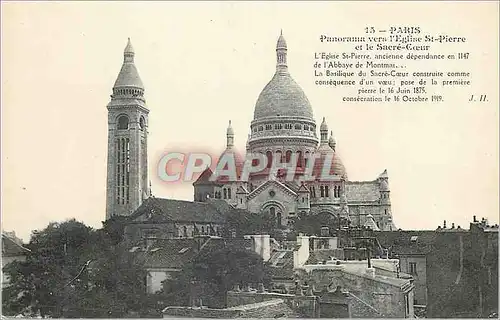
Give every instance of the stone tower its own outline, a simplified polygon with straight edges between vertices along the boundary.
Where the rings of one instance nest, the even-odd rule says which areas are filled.
[[[146,105],[144,95],[144,87],[134,63],[134,50],[129,39],[124,51],[124,61],[112,91],[111,100],[107,106],[108,112],[108,147],[106,220],[115,215],[129,215],[137,209],[145,198],[150,195],[148,173],[147,157],[148,115],[149,111]]]

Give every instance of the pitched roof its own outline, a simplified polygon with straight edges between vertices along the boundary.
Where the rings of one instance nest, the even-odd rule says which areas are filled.
[[[375,236],[378,240],[381,246],[387,249],[394,254],[405,255],[423,255],[427,253],[432,249],[432,245],[437,234],[434,230],[424,230],[414,231],[408,230],[410,231],[383,231],[375,232]]]
[[[6,257],[10,257],[21,256],[26,254],[31,251],[30,250],[17,243],[16,241],[4,234],[2,234],[2,256]]]
[[[151,197],[146,200],[142,204],[131,217],[130,221],[144,221],[144,220],[157,222],[162,221],[179,221],[209,223],[225,223],[224,213],[219,211],[217,207],[211,202],[195,202]]]
[[[168,239],[159,239],[145,251],[137,251],[137,255],[143,258],[146,268],[182,269],[186,264],[191,262],[194,258],[202,252],[212,252],[224,248],[228,248],[234,251],[239,251],[252,250],[252,239],[226,239],[215,237],[202,237],[198,238]],[[130,250],[134,248],[133,246]]]
[[[139,255],[143,257],[147,268],[161,268],[180,269],[197,255],[197,242],[193,239],[162,239],[157,241],[146,251],[138,253]]]
[[[343,257],[343,249],[342,249],[336,248],[338,249],[331,249],[315,250],[311,251],[308,259],[306,263],[307,264],[316,264],[320,263],[324,261],[330,261],[332,257],[337,258]]]
[[[285,279],[294,278],[294,255],[293,250],[274,250],[271,254],[271,256],[267,263],[268,263],[270,273],[273,278]]]
[[[380,197],[379,184],[376,180],[372,181],[346,181],[345,186],[348,202],[369,202],[378,201]]]
[[[207,167],[200,175],[197,180],[193,183],[194,187],[196,185],[212,185],[216,184],[215,181],[211,181],[210,178],[213,174],[213,171],[209,168],[211,167]]]
[[[267,181],[263,183],[260,185],[249,194],[248,197],[249,200],[255,197],[267,188],[268,186],[273,185],[278,188],[292,196],[297,196],[297,193],[288,186],[281,182],[277,180],[267,180]]]

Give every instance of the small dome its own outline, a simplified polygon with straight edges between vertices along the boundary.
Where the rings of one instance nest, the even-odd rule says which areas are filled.
[[[244,164],[244,160],[240,153],[237,149],[233,148],[228,148],[223,152],[222,152],[213,171],[216,172],[216,170],[222,158],[226,158],[225,159],[226,164],[225,167],[221,168],[223,170],[229,170],[228,163],[230,163],[231,159],[234,159],[234,163],[236,168],[236,177],[239,178],[241,174]],[[226,176],[222,176],[217,179],[217,181],[230,181],[232,180],[228,177]]]
[[[124,53],[130,53],[134,54],[134,49],[131,43],[130,38],[128,38],[128,41],[126,46],[124,50]]]
[[[140,77],[137,69],[134,63],[134,50],[131,43],[129,38],[126,46],[124,50],[124,61],[122,67],[116,80],[113,88],[126,87],[132,87],[142,89],[144,89],[144,86]]]
[[[116,81],[113,88],[124,87],[133,87],[137,88],[144,89],[144,86],[140,77],[139,76],[138,71],[136,67],[133,63],[124,63],[120,71]]]
[[[287,44],[285,39],[282,34],[283,33],[281,33],[278,39],[276,48],[279,49],[287,49]]]
[[[227,135],[234,135],[234,131],[231,124],[231,120],[229,120],[229,124],[227,130]]]
[[[321,155],[316,159],[313,168],[313,175],[321,181],[321,176],[324,167],[325,161],[329,161],[331,159],[332,162],[330,166],[330,170],[329,175],[337,175],[346,179],[347,179],[347,174],[344,166],[339,156],[329,145],[323,144],[317,149],[316,153]]]
[[[320,131],[328,131],[328,126],[327,126],[325,117],[324,116],[322,122],[320,126]]]
[[[334,147],[336,144],[336,142],[333,136],[333,132],[330,133],[330,139],[329,137],[328,143],[330,147],[334,148]]]

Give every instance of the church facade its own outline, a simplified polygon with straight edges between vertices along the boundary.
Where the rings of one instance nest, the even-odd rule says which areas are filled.
[[[319,127],[319,134],[312,107],[305,93],[290,74],[287,59],[287,43],[281,34],[276,45],[276,69],[272,78],[259,95],[255,107],[246,148],[246,157],[251,154],[259,154],[267,160],[267,166],[259,172],[251,173],[247,180],[241,178],[242,157],[234,147],[234,131],[230,123],[227,129],[227,145],[223,155],[231,154],[237,159],[238,175],[235,179],[211,179],[213,168],[207,168],[194,183],[194,203],[205,202],[209,199],[223,200],[236,209],[242,209],[252,212],[268,212],[274,217],[276,223],[285,227],[301,214],[311,215],[324,214],[332,215],[355,226],[366,226],[376,230],[394,230],[387,170],[371,181],[350,181],[345,168],[336,150],[336,142],[324,118]],[[144,87],[134,64],[134,51],[129,40],[124,55],[124,63],[116,81],[108,108],[108,143],[107,218],[116,215],[132,215],[150,195],[147,165],[147,128],[149,111],[145,104]],[[293,180],[285,178],[286,168],[275,176],[269,175],[275,163],[294,164]],[[303,180],[310,167],[315,174],[326,166],[330,168],[329,179],[322,179],[321,174],[311,180]]]

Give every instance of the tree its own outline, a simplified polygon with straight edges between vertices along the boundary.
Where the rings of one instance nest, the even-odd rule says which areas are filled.
[[[42,231],[33,233],[31,240],[27,246],[31,251],[24,262],[19,261],[9,264],[4,270],[11,280],[11,284],[3,290],[3,310],[6,315],[22,314],[26,316],[38,315],[52,317],[122,317],[131,311],[141,311],[148,307],[145,283],[146,273],[140,261],[128,251],[126,245],[118,243],[104,230],[94,230],[74,220],[61,223],[52,223]]]
[[[295,237],[297,233],[302,233],[310,235],[321,235],[321,227],[329,227],[329,236],[334,234],[335,230],[336,230],[342,226],[348,226],[348,221],[343,218],[339,218],[332,214],[328,213],[312,214],[302,213],[297,216],[294,222],[293,227],[294,232],[293,237]]]
[[[221,308],[226,306],[226,299],[227,291],[231,290],[235,285],[243,286],[248,284],[269,283],[270,278],[267,274],[262,258],[257,254],[253,252],[245,250],[235,250],[228,248],[223,248],[218,250],[203,252],[194,259],[190,265],[189,265],[173,279],[165,281],[161,293],[169,305],[189,305],[192,300],[201,297],[204,305],[216,308]]]
[[[127,216],[122,216],[116,215],[103,222],[103,230],[109,237],[111,242],[115,245],[123,241],[124,237],[125,226],[129,219]]]
[[[269,212],[265,211],[257,213],[249,212],[245,210],[236,210],[227,215],[226,220],[226,224],[223,230],[223,235],[230,238],[235,231],[237,236],[257,234],[268,234],[274,236],[277,232],[279,235],[279,230],[283,229],[283,226],[278,226],[276,223],[276,218],[272,216]]]

